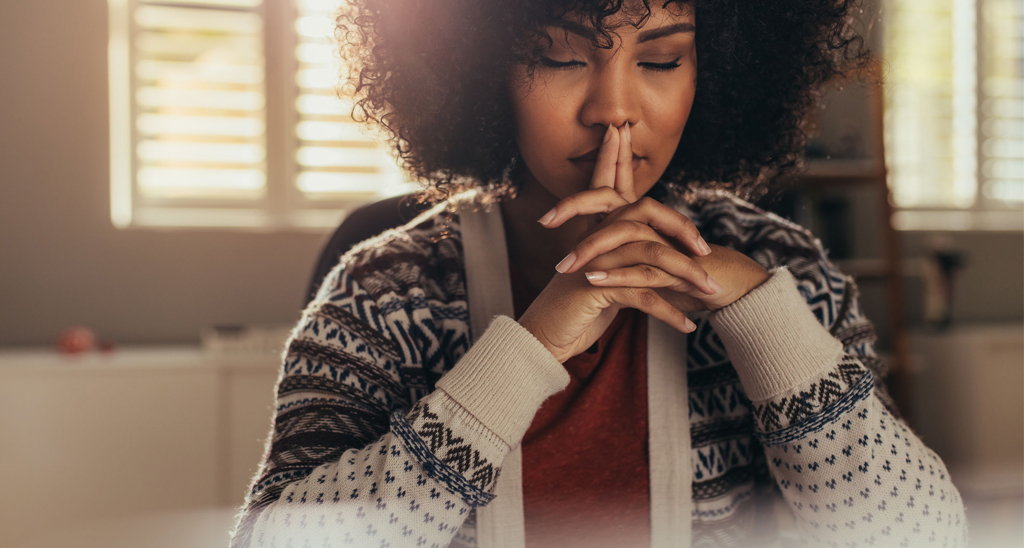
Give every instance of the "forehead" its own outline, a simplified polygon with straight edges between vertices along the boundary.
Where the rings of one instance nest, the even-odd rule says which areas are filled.
[[[579,11],[567,13],[551,19],[548,30],[556,29],[560,35],[563,31],[567,39],[582,38],[595,44],[605,42],[609,33],[622,37],[627,35],[639,33],[641,37],[652,30],[687,23],[678,28],[693,30],[694,16],[694,8],[691,2],[657,1],[646,6],[642,1],[632,0],[623,3],[620,10],[602,18],[592,13]],[[601,32],[594,32],[597,26]]]
[[[625,0],[619,10],[604,17],[600,22],[602,28],[623,32],[632,29],[639,29],[656,27],[665,22],[674,22],[678,20],[692,20],[694,9],[691,1],[663,0],[656,0],[649,2],[645,2],[638,0]],[[571,22],[584,27],[593,27],[597,16],[594,12],[577,11],[567,13],[557,18],[558,20]]]

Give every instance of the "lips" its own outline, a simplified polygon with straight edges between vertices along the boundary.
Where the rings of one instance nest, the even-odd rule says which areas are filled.
[[[600,149],[596,148],[583,155],[576,157],[570,159],[570,161],[577,162],[596,162],[598,155]]]
[[[568,159],[572,162],[577,163],[596,163],[598,157],[599,149],[600,148],[596,148],[580,156],[575,157]],[[644,157],[634,154],[633,157],[634,162],[645,159]]]

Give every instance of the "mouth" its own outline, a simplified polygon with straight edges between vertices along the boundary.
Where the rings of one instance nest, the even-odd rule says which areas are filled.
[[[573,164],[583,168],[590,168],[592,169],[597,160],[598,156],[599,148],[596,148],[582,155],[568,159]],[[634,171],[638,169],[641,162],[647,158],[640,156],[634,154],[632,160],[632,166]]]

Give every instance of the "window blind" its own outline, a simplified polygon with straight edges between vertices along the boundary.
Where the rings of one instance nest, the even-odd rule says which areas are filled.
[[[350,118],[351,101],[337,96],[341,73],[334,36],[335,14],[343,0],[108,0],[110,27],[109,60],[111,146],[111,217],[115,226],[234,227],[259,230],[288,228],[319,230],[335,227],[346,214],[367,202],[415,190],[386,148]]]
[[[298,168],[294,183],[296,187],[308,199],[319,201],[345,199],[372,199],[412,191],[395,161],[380,144],[365,132],[361,125],[351,119],[352,102],[338,97],[337,89],[342,68],[334,39],[335,13],[340,4],[340,0],[298,0],[295,27],[298,42],[295,51],[298,69],[295,77],[298,93],[295,102],[297,121],[294,130],[297,143],[294,158]]]
[[[218,2],[144,1],[137,5],[133,13],[135,57],[133,64],[135,120],[134,131],[137,191],[141,198],[169,199],[208,198],[247,200],[262,198],[266,192],[265,162],[266,158],[263,40],[263,20],[256,10],[262,0],[226,0]]]
[[[983,0],[981,42],[983,63],[981,115],[981,164],[982,192],[985,199],[1007,203],[1024,203],[1024,15],[1021,0]]]
[[[1022,25],[1020,0],[888,0],[884,53],[887,60],[885,142],[890,186],[896,206],[903,210],[896,215],[900,228],[988,228],[1021,230],[1020,208],[1024,201],[1024,81],[1022,77]]]

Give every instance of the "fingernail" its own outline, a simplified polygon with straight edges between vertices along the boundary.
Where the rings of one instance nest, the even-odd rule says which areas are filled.
[[[704,255],[710,254],[712,250],[703,238],[699,236],[698,242],[698,246]]]
[[[689,318],[685,318],[685,325],[688,331],[688,332],[692,332],[696,330],[696,326]]]
[[[630,123],[629,125],[628,121],[625,125],[625,135],[627,142],[631,143]]]
[[[556,265],[556,270],[560,273],[564,273],[570,268],[571,268],[576,259],[576,256],[574,252],[570,252],[565,258]]]
[[[613,126],[612,124],[609,124],[608,129],[604,138],[604,143],[606,143],[610,141],[612,136]]]
[[[539,224],[546,225],[552,221],[556,215],[556,210],[554,207],[538,220]]]
[[[713,290],[712,294],[716,294],[721,291],[722,291],[723,287],[709,275],[707,278],[707,283]]]
[[[588,272],[585,274],[588,280],[592,281],[598,281],[606,279],[608,276],[606,272],[600,271],[593,272]]]

